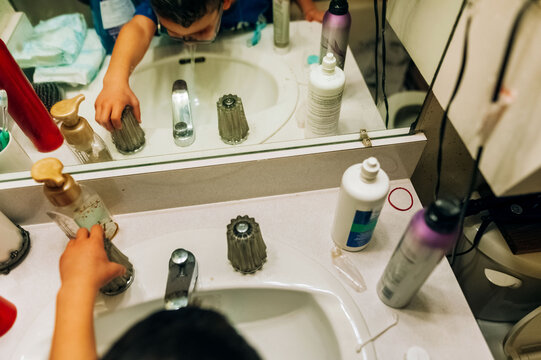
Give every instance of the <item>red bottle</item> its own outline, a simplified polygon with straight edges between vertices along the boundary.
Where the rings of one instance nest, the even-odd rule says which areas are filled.
[[[0,297],[0,337],[6,333],[12,326],[15,321],[17,314],[17,310],[14,304],[10,302],[1,296]]]
[[[39,98],[28,80],[10,53],[4,42],[0,38],[0,88],[6,90],[9,102],[8,109],[9,113],[24,133],[32,142],[39,152],[49,152],[55,150],[61,146],[64,140],[57,126],[49,113]]]

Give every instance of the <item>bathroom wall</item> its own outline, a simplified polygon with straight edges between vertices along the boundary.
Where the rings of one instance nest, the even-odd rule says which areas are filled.
[[[486,144],[480,167],[482,173],[493,191],[498,195],[508,195],[528,193],[541,191],[541,122],[538,117],[541,112],[541,64],[539,60],[541,56],[541,48],[538,46],[541,40],[541,5],[533,5],[522,22],[510,60],[503,86],[515,93],[515,99],[503,116]],[[479,141],[477,132],[489,106],[512,24],[519,9],[526,2],[521,0],[478,0],[475,4],[471,26],[466,69],[461,86],[449,114],[450,119],[471,154],[475,154]],[[464,17],[458,27],[434,87],[434,94],[442,104],[446,105],[455,82],[461,59],[465,25]]]
[[[449,36],[459,10],[462,0],[425,0],[421,1],[401,0],[388,1],[387,19],[392,28],[406,49],[427,83],[431,82]]]
[[[495,128],[485,147],[480,169],[491,188],[498,195],[513,195],[541,191],[541,142],[539,138],[541,127],[538,115],[541,111],[541,83],[533,79],[541,79],[541,49],[538,45],[541,39],[541,5],[532,6],[522,24],[510,61],[504,85],[508,89],[516,93],[515,99]],[[461,60],[466,18],[471,11],[473,15],[468,50],[468,59],[462,84],[450,110],[449,118],[471,156],[475,155],[479,141],[477,132],[490,104],[492,94],[514,18],[519,8],[526,2],[522,0],[477,0],[472,7],[467,7],[454,36],[434,86],[434,95],[444,108],[447,104],[456,80]],[[462,0],[430,0],[420,1],[396,0],[389,3],[389,22],[418,66],[425,79],[430,80],[446,41],[445,31],[451,27]]]
[[[434,200],[434,192],[436,181],[436,168],[439,139],[439,128],[443,114],[443,110],[441,105],[431,92],[425,101],[425,105],[419,119],[418,130],[423,132],[427,138],[427,144],[411,178],[412,183],[421,202],[425,206]],[[448,123],[443,144],[443,157],[440,188],[440,196],[452,195],[462,199],[467,192],[473,166],[473,160],[464,143],[458,134],[452,123]],[[479,182],[484,182],[481,176]]]

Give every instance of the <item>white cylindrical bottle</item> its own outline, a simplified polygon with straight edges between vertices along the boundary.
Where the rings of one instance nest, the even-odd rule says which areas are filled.
[[[389,179],[387,175],[380,167],[378,160],[371,156],[362,163],[350,166],[343,174],[336,211],[331,233],[334,243],[343,249],[350,251],[358,251],[367,246],[370,241],[380,213],[389,190]]]
[[[316,135],[333,135],[337,133],[341,106],[342,96],[345,84],[345,76],[343,71],[336,66],[336,59],[332,53],[328,53],[323,59],[321,65],[314,67],[310,73],[307,104],[307,130]]]
[[[273,19],[274,41],[274,45],[276,50],[281,51],[287,51],[289,44],[290,11],[290,0],[273,0]]]

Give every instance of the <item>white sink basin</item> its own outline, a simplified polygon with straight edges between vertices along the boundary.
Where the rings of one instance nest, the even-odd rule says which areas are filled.
[[[196,303],[205,308],[210,308],[225,314],[238,331],[267,359],[341,359],[340,346],[329,320],[331,308],[340,307],[340,300],[329,293],[293,290],[285,288],[236,288],[232,289],[200,291],[195,296]],[[96,318],[95,329],[97,336],[98,351],[102,354],[132,325],[154,312],[163,308],[163,300],[159,299],[115,311],[108,312]],[[344,313],[334,313],[334,320],[348,324],[348,319]]]
[[[74,96],[81,92],[88,97],[80,106],[80,114],[88,119],[97,133],[104,139],[110,148],[115,159],[127,159],[188,153],[195,151],[213,151],[226,148],[230,149],[263,143],[277,132],[292,116],[297,105],[298,91],[297,79],[287,63],[278,55],[257,47],[248,48],[243,39],[233,38],[197,48],[195,57],[199,59],[204,58],[203,62],[180,64],[179,60],[191,59],[189,53],[178,44],[164,45],[154,44],[130,78],[130,85],[140,102],[142,126],[145,131],[147,143],[141,152],[129,155],[122,155],[116,151],[109,133],[94,122],[95,115],[94,104],[97,95],[101,89],[102,78],[97,78],[87,90],[68,91],[67,96]],[[250,130],[247,140],[239,145],[227,145],[219,137],[216,103],[220,97],[227,94],[234,94],[241,98]],[[181,147],[175,145],[172,133],[172,107],[171,96],[173,82],[179,79],[186,80],[191,99],[197,99],[198,107],[192,102],[192,109],[195,128],[195,141],[191,146]]]
[[[254,274],[244,275],[234,271],[227,259],[227,249],[224,229],[206,229],[194,231],[183,231],[142,242],[125,250],[136,269],[135,281],[125,293],[114,297],[101,296],[96,305],[95,330],[99,353],[103,352],[131,325],[156,310],[162,309],[170,254],[175,249],[181,247],[191,251],[196,257],[199,267],[199,277],[194,297],[200,305],[221,311],[258,351],[266,359],[375,359],[375,353],[371,343],[365,346],[360,354],[356,353],[356,346],[370,336],[361,313],[339,279],[325,268],[299,251],[276,239],[265,239],[268,249],[268,258],[262,269]],[[35,322],[19,345],[16,359],[47,359],[54,322],[54,301]]]

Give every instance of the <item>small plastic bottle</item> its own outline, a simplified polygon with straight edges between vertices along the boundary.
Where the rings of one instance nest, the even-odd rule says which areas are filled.
[[[328,52],[332,52],[337,59],[337,66],[343,71],[351,26],[351,17],[347,0],[331,0],[328,11],[325,13],[322,24],[322,28],[320,50],[320,62]]]
[[[274,42],[274,46],[276,50],[281,51],[287,51],[289,44],[290,11],[290,0],[273,0],[273,20]]]
[[[35,181],[45,184],[44,188],[44,192],[49,201],[55,206],[55,211],[50,211],[47,213],[70,238],[74,237],[79,227],[84,227],[90,230],[93,225],[99,224],[103,227],[106,238],[112,239],[118,230],[118,225],[114,222],[110,213],[105,204],[98,194],[91,188],[79,184],[68,174],[62,174],[63,165],[57,158],[44,158],[33,164],[31,171],[31,175]],[[73,222],[77,225],[73,227]]]
[[[370,241],[382,208],[389,190],[389,179],[387,175],[380,167],[378,160],[374,157],[370,157],[362,163],[350,166],[343,174],[336,211],[331,233],[333,241],[341,248],[350,251],[359,251],[366,247]]]
[[[451,248],[457,239],[460,208],[458,201],[443,199],[439,199],[432,203],[426,208],[416,213],[409,224],[389,261],[377,286],[377,293],[381,300],[390,307],[399,308],[406,306],[411,300],[443,257]]]
[[[332,53],[328,53],[324,58],[322,64],[312,68],[310,73],[308,90],[306,126],[309,135],[315,135],[319,136],[334,135],[338,132],[338,126],[340,114],[342,97],[345,84],[345,76],[343,71],[336,66],[336,59]]]

